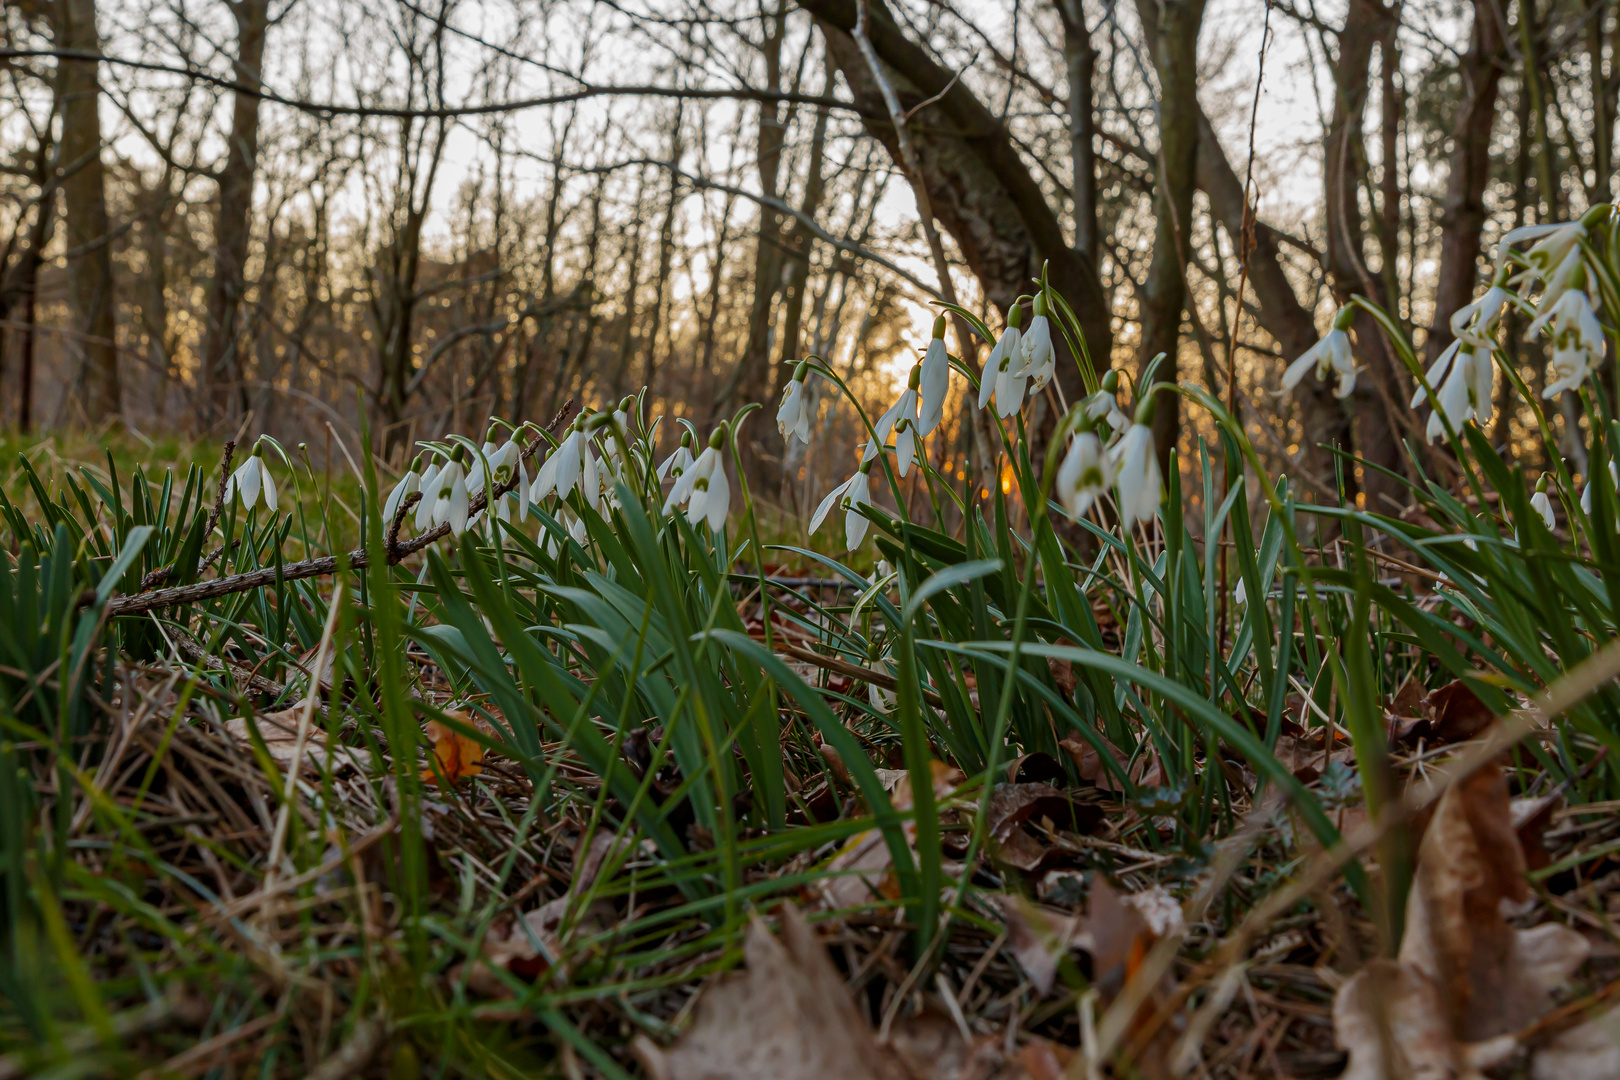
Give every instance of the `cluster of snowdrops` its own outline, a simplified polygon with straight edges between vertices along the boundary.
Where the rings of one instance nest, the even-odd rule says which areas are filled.
[[[391,523],[409,495],[421,493],[410,519],[418,531],[446,525],[457,536],[489,515],[506,522],[523,522],[534,507],[555,498],[553,519],[584,545],[587,531],[568,500],[572,494],[606,516],[631,470],[670,485],[662,505],[666,515],[683,509],[690,523],[720,532],[733,501],[725,454],[732,426],[721,422],[701,444],[694,426],[683,420],[678,447],[652,469],[658,422],[640,425],[636,398],[626,397],[613,410],[582,412],[558,438],[533,425],[493,421],[481,445],[461,435],[426,443],[386,499],[383,519]],[[1601,204],[1576,221],[1519,228],[1501,238],[1489,289],[1450,318],[1455,340],[1417,379],[1412,408],[1431,402],[1427,438],[1456,434],[1468,420],[1484,424],[1493,413],[1494,361],[1504,314],[1512,307],[1529,317],[1528,336],[1549,335],[1552,347],[1544,398],[1581,389],[1605,356],[1605,336],[1596,314],[1604,293],[1620,298],[1620,281],[1592,244],[1593,233],[1614,211]],[[1006,421],[1053,384],[1058,354],[1052,320],[1061,302],[1042,281],[1037,292],[1014,302],[999,336],[972,319],[993,345],[983,369],[976,374],[947,354],[944,315],[935,318],[932,339],[897,399],[874,423],[861,413],[868,435],[853,473],[824,496],[809,523],[812,533],[836,510],[843,510],[847,546],[854,551],[867,534],[871,469],[890,451],[900,478],[907,475],[944,419],[953,366],[976,386],[976,404]],[[1053,484],[1053,497],[1077,520],[1112,492],[1118,523],[1127,530],[1158,515],[1163,487],[1151,425],[1155,394],[1167,384],[1148,385],[1134,395],[1133,416],[1119,405],[1120,373],[1109,370],[1074,408],[1064,407],[1057,434],[1067,445]],[[1285,369],[1281,390],[1291,390],[1314,368],[1318,379],[1334,379],[1339,398],[1353,392],[1358,372],[1348,331],[1356,308],[1351,304],[1337,312],[1328,335]],[[814,401],[805,384],[814,374],[836,381],[838,376],[818,357],[797,362],[775,415],[782,437],[809,442]],[[275,512],[278,492],[265,459],[266,447],[281,452],[273,440],[262,439],[228,481],[227,498],[237,494],[250,511],[261,499]],[[542,433],[551,444],[531,481],[523,448]],[[1551,528],[1556,522],[1544,477],[1531,501]],[[472,494],[486,492],[485,509],[470,513]],[[1611,477],[1620,489],[1620,474],[1610,462]],[[1580,501],[1590,507],[1590,481]],[[541,541],[556,551],[543,526]],[[1022,326],[1026,302],[1033,317]]]

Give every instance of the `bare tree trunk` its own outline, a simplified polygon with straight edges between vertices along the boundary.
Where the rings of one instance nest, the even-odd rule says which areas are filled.
[[[768,401],[774,384],[770,365],[772,316],[781,282],[782,256],[779,214],[761,203],[753,273],[753,293],[745,344],[737,367],[715,404],[718,412],[728,412],[738,404],[753,400]],[[779,175],[787,123],[781,104],[762,100],[759,105],[756,166],[761,194],[772,199],[779,197]],[[785,38],[787,5],[780,2],[769,12],[762,1],[760,14],[763,32],[759,46],[765,66],[764,90],[774,93],[782,89],[781,49]]]
[[[654,390],[657,374],[661,332],[664,327],[675,242],[674,236],[677,212],[682,198],[679,170],[684,148],[682,127],[683,119],[682,111],[678,103],[671,129],[667,201],[658,236],[658,253],[653,306],[648,329],[643,381],[650,391]]]
[[[1262,221],[1251,220],[1252,244],[1248,258],[1248,283],[1259,303],[1259,323],[1277,343],[1287,361],[1299,356],[1313,345],[1320,336],[1312,312],[1299,301],[1282,260],[1281,243],[1276,231]],[[1351,449],[1350,418],[1342,403],[1333,396],[1329,385],[1310,377],[1300,383],[1293,394],[1302,428],[1308,434],[1301,451],[1301,464],[1314,482],[1331,487],[1335,456],[1321,445]],[[1207,117],[1199,115],[1200,147],[1197,162],[1198,183],[1208,197],[1211,209],[1235,245],[1240,244],[1245,221],[1243,183],[1230,164]]]
[[[214,224],[213,276],[206,308],[206,337],[203,350],[201,416],[205,427],[231,414],[233,398],[239,408],[247,406],[239,349],[242,338],[238,321],[245,284],[246,263],[252,228],[252,203],[258,155],[259,99],[255,93],[239,91],[234,94],[231,131],[224,163],[217,175],[218,199]],[[255,90],[260,84],[267,25],[268,0],[231,0],[228,5],[237,27],[237,51],[233,65],[233,79]]]
[[[1018,295],[1032,291],[1032,279],[1049,262],[1049,281],[1076,309],[1093,364],[1107,367],[1113,342],[1110,311],[1096,270],[1070,246],[1041,186],[1026,166],[1008,130],[974,94],[905,34],[879,0],[871,4],[867,36],[890,75],[901,102],[908,110],[938,96],[913,122],[913,138],[933,214],[951,236],[991,302],[1004,313]],[[850,34],[856,22],[855,0],[802,0],[801,6],[814,15],[826,35],[828,47],[860,109],[865,128],[899,161],[899,147],[880,92]],[[1058,365],[1058,379],[1070,401],[1077,399],[1082,383],[1075,363],[1068,357]]]
[[[1490,149],[1501,73],[1508,57],[1491,0],[1476,0],[1469,50],[1461,59],[1462,95],[1455,132],[1446,191],[1441,210],[1441,250],[1433,320],[1426,346],[1427,361],[1431,362],[1452,342],[1449,315],[1471,301],[1478,279],[1483,226],[1487,217],[1484,196],[1491,170]]]
[[[1086,21],[1083,0],[1057,0],[1056,6],[1064,28],[1063,52],[1068,86],[1068,109],[1072,179],[1071,183],[1076,252],[1096,265],[1098,252],[1095,135],[1095,99],[1093,83],[1097,54]]]
[[[1191,241],[1192,199],[1196,181],[1199,106],[1197,98],[1197,41],[1204,9],[1203,0],[1138,0],[1137,9],[1147,35],[1159,84],[1158,117],[1159,154],[1154,199],[1155,232],[1153,253],[1146,283],[1138,295],[1141,336],[1137,361],[1139,373],[1161,352],[1166,356],[1157,378],[1174,384],[1178,379],[1178,350],[1186,287],[1186,269]],[[1179,436],[1179,397],[1164,393],[1157,401],[1153,427],[1160,461],[1165,463]]]
[[[609,392],[615,403],[626,390],[631,357],[635,348],[638,293],[640,289],[641,258],[643,246],[641,233],[642,217],[638,214],[626,242],[629,248],[628,277],[623,303],[623,325],[616,368],[609,386]],[[645,169],[638,171],[638,177],[634,204],[639,207],[646,189]]]
[[[62,59],[57,66],[57,95],[61,120],[61,158],[68,173],[63,181],[69,290],[75,333],[68,346],[78,361],[75,381],[81,389],[85,416],[96,425],[120,415],[121,396],[116,343],[116,306],[111,257],[112,240],[105,196],[105,172],[101,155],[102,136],[99,121],[100,88],[97,63]],[[95,0],[56,0],[53,14],[56,41],[61,48],[100,53]]]
[[[1371,275],[1365,261],[1363,216],[1359,198],[1367,172],[1363,118],[1365,114],[1373,50],[1389,37],[1389,25],[1399,12],[1377,0],[1351,0],[1343,28],[1338,35],[1338,58],[1331,68],[1336,89],[1333,114],[1325,137],[1324,158],[1327,234],[1327,262],[1336,298],[1343,305],[1358,292],[1384,305],[1388,298],[1381,282]],[[1404,417],[1407,383],[1396,370],[1396,360],[1372,316],[1359,312],[1354,323],[1358,359],[1366,368],[1353,396],[1356,421],[1356,448],[1367,461],[1399,473],[1402,467],[1400,416]],[[1367,470],[1363,479],[1367,510],[1386,514],[1404,503],[1397,483],[1374,470]],[[1355,477],[1346,471],[1347,486],[1355,485]]]
[[[783,320],[781,359],[784,363],[802,359],[800,343],[806,285],[808,281],[814,238],[804,221],[814,219],[826,190],[823,172],[826,137],[830,110],[823,106],[818,109],[812,130],[805,175],[805,187],[800,206],[803,215],[789,232],[786,245],[786,255],[789,261],[783,293]],[[829,58],[824,93],[831,93],[834,69]]]

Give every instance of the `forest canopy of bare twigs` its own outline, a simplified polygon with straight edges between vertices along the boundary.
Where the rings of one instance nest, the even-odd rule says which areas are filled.
[[[1337,490],[1330,441],[1399,470],[1412,379],[1359,321],[1370,378],[1344,408],[1313,384],[1273,398],[1279,374],[1351,293],[1379,301],[1433,358],[1451,338],[1444,319],[1470,298],[1495,239],[1511,227],[1575,215],[1610,192],[1616,87],[1613,13],[1605,5],[1283,4],[875,4],[863,51],[849,0],[739,7],[694,4],[314,2],[129,3],[8,3],[0,83],[5,156],[0,354],[8,422],[49,431],[121,420],[139,431],[274,435],[325,452],[329,422],[350,440],[362,410],[396,465],[410,444],[499,416],[546,417],[566,398],[615,400],[635,385],[699,423],[780,391],[786,361],[824,355],[875,401],[897,384],[926,335],[926,301],[942,297],[999,317],[1045,263],[1084,318],[1093,359],[1135,368],[1166,351],[1178,377],[1232,398],[1261,433],[1261,452],[1322,496]],[[776,500],[801,510],[842,466],[785,456],[757,439],[752,467]],[[990,477],[992,445],[953,409],[958,461]],[[1501,409],[1490,436],[1534,458],[1538,439],[1520,410]],[[1527,383],[1539,385],[1538,348],[1514,344]],[[1564,410],[1559,445],[1579,459],[1575,409]],[[848,410],[831,406],[817,423],[852,432]],[[1381,481],[1352,470],[1349,486],[1378,495]],[[1159,421],[1162,449],[1179,434],[1170,409]],[[904,116],[909,164],[887,100]]]
[[[1436,2],[806,0],[736,7],[686,0],[14,0],[0,8],[0,784],[0,1076],[962,1080],[1620,1078],[1620,214],[1614,189],[1620,13],[1608,0]]]

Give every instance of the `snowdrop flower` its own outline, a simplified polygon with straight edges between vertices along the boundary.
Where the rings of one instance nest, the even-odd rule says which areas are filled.
[[[565,505],[559,505],[556,516],[557,520],[569,536],[578,544],[583,547],[588,539],[588,533],[584,522]],[[550,558],[556,559],[560,551],[559,538],[550,534],[548,529],[543,523],[538,536],[538,541]]]
[[[1008,314],[1007,325],[1001,337],[994,345],[981,374],[978,405],[981,410],[988,405],[994,395],[998,414],[1004,418],[1018,411],[1022,404],[1024,386],[1028,380],[1010,373],[1022,369],[1021,340],[1022,307],[1015,301]]]
[[[946,321],[944,315],[935,318],[932,338],[921,363],[921,374],[919,388],[919,437],[925,437],[932,433],[942,421],[946,398],[949,388],[949,359],[944,339]]]
[[[1527,341],[1539,333],[1556,317],[1558,307],[1566,295],[1574,291],[1584,296],[1587,277],[1586,263],[1580,248],[1570,252],[1545,280],[1545,286],[1534,307],[1534,316],[1527,330]],[[1526,289],[1532,280],[1525,280]]]
[[[442,465],[436,460],[431,460],[423,472],[418,488],[422,495],[415,511],[414,524],[418,531],[424,531],[431,526],[433,500],[430,496],[436,489],[435,484]]]
[[[1125,434],[1117,448],[1113,451],[1119,507],[1123,525],[1127,530],[1137,521],[1146,522],[1157,516],[1162,495],[1162,481],[1151,424],[1153,401],[1150,392],[1138,409],[1135,422]]]
[[[578,485],[586,502],[595,505],[599,500],[599,477],[594,455],[591,450],[589,438],[585,433],[586,417],[582,414],[573,424],[567,437],[542,465],[530,490],[529,497],[531,503],[538,503],[554,492],[563,501]]]
[[[1580,504],[1583,511],[1589,515],[1592,511],[1592,483],[1590,478],[1582,490],[1580,498]],[[1608,469],[1614,489],[1618,493],[1620,493],[1620,466],[1612,459],[1608,464]]]
[[[1097,435],[1087,427],[1075,436],[1060,467],[1056,480],[1056,494],[1060,503],[1071,518],[1077,521],[1085,516],[1096,499],[1101,496],[1114,481],[1114,464]]]
[[[871,465],[869,460],[863,462],[851,477],[830,491],[818,506],[812,517],[809,528],[810,534],[816,532],[835,505],[845,510],[845,536],[848,550],[854,551],[864,539],[870,522],[854,508],[860,505],[869,503],[869,472]]]
[[[1483,353],[1471,342],[1459,337],[1447,347],[1426,372],[1425,379],[1429,386],[1436,389],[1437,399],[1426,430],[1427,440],[1431,443],[1444,434],[1446,421],[1455,431],[1471,418],[1482,424],[1488,421],[1494,410],[1492,393],[1494,369],[1489,353]],[[1417,409],[1427,398],[1427,391],[1420,385],[1412,399],[1412,407]]]
[[[1347,307],[1340,310],[1329,333],[1286,368],[1282,381],[1283,391],[1292,390],[1303,380],[1305,373],[1314,366],[1318,380],[1324,380],[1332,373],[1337,375],[1338,383],[1333,394],[1340,399],[1347,397],[1354,389],[1357,371],[1351,353],[1351,344],[1347,331],[1355,315],[1352,308]]]
[[[1548,479],[1544,474],[1538,481],[1530,501],[1532,509],[1539,513],[1546,527],[1550,530],[1556,528],[1556,517],[1548,492]]]
[[[691,448],[693,437],[690,430],[683,430],[680,442],[676,450],[659,465],[657,475],[660,481],[672,479],[678,480],[693,463]]]
[[[410,468],[391,490],[385,502],[383,519],[390,528],[401,503],[410,495],[419,491],[423,478],[419,470],[423,461],[423,453],[418,453]]]
[[[779,431],[785,440],[795,436],[802,442],[809,444],[810,410],[805,391],[805,381],[809,365],[805,362],[799,362],[789,382],[784,389],[780,406],[776,417]]]
[[[723,498],[725,507],[729,507],[729,482],[725,477],[720,453],[727,433],[723,423],[712,432],[707,445],[688,468],[681,473],[664,503],[663,512],[667,514],[680,507],[687,507],[689,520],[694,524],[708,517],[711,501]],[[723,496],[718,492],[711,493],[716,473],[724,490]],[[723,510],[719,518],[724,522]]]
[[[1498,266],[1502,266],[1511,250],[1522,241],[1533,239],[1539,241],[1522,257],[1530,275],[1546,281],[1587,235],[1586,226],[1580,221],[1562,223],[1551,223],[1522,227],[1511,231],[1504,235],[1499,245]]]
[[[913,366],[906,389],[895,404],[879,418],[874,428],[875,438],[868,443],[862,460],[873,460],[886,444],[890,433],[894,434],[899,476],[907,475],[915,454],[918,423],[919,396],[918,391],[921,375],[921,365]]]
[[[495,510],[497,518],[502,521],[510,521],[512,508],[517,507],[517,521],[523,521],[529,513],[529,481],[518,442],[514,439],[507,442],[492,453],[486,452],[485,457],[488,463],[491,490],[498,490],[511,482],[515,475],[518,481],[513,489],[497,496]]]
[[[224,498],[228,501],[239,492],[244,509],[249,512],[258,504],[262,493],[264,503],[271,512],[278,510],[278,493],[272,476],[263,457],[263,439],[257,442],[248,458],[233,472],[226,485]]]
[[[465,450],[458,445],[450,461],[442,467],[435,476],[431,490],[424,493],[424,502],[431,500],[430,524],[434,527],[449,524],[452,534],[459,537],[467,528],[469,496],[462,460]]]
[[[1542,394],[1542,398],[1551,398],[1564,391],[1578,389],[1590,369],[1601,363],[1605,349],[1604,336],[1586,293],[1572,288],[1562,296],[1551,314],[1554,318],[1552,336],[1553,352],[1548,371],[1548,382]]]
[[[1029,391],[1032,395],[1040,392],[1050,380],[1055,369],[1055,355],[1044,290],[1035,296],[1033,309],[1034,315],[1029,331],[1021,337],[1020,350],[1025,364],[1019,373],[1029,377],[1034,381]]]
[[[1086,420],[1093,424],[1105,420],[1111,430],[1108,441],[1112,442],[1129,428],[1131,422],[1119,408],[1116,395],[1119,381],[1118,371],[1110,370],[1103,375],[1099,391],[1084,399],[1081,405]]]
[[[1234,606],[1246,607],[1248,602],[1246,590],[1246,581],[1240,577],[1232,596]]]
[[[725,524],[730,502],[730,487],[722,453],[727,429],[722,425],[711,434],[708,445],[677,483],[665,505],[665,513],[679,505],[686,505],[688,522],[695,526],[701,521],[707,521],[712,532],[718,534]]]
[[[1481,297],[1453,313],[1450,319],[1450,326],[1453,336],[1481,349],[1489,351],[1496,347],[1496,335],[1511,296],[1510,292],[1501,284],[1504,279],[1500,278]]]

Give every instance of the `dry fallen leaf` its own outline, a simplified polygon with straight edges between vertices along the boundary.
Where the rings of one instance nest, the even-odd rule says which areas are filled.
[[[1590,948],[1580,933],[1555,923],[1520,931],[1509,924],[1502,910],[1529,899],[1524,857],[1504,775],[1494,764],[1453,785],[1441,799],[1423,836],[1398,960],[1372,963],[1340,988],[1334,1005],[1335,1038],[1352,1055],[1346,1078],[1377,1080],[1390,1076],[1470,1077],[1515,1049],[1513,1034],[1540,1016],[1552,1003],[1552,995],[1586,958]]]
[[[599,829],[586,844],[582,843],[574,854],[579,867],[570,890],[516,920],[504,919],[491,927],[483,942],[482,959],[472,962],[467,971],[467,989],[483,997],[501,998],[509,996],[509,987],[493,974],[492,968],[499,968],[524,981],[532,981],[547,971],[564,953],[563,922],[571,902],[590,888],[616,845],[613,831]],[[577,908],[569,926],[570,933],[605,933],[616,914],[612,903],[597,898],[581,910]],[[629,841],[619,840],[619,850]]]
[[[286,709],[258,714],[254,720],[268,753],[278,766],[285,768],[291,763],[296,751],[298,725],[306,704],[301,701]],[[308,731],[303,752],[303,761],[306,767],[323,768],[326,758],[326,731],[317,723],[312,722]],[[233,717],[225,720],[225,728],[233,739],[245,746],[252,744],[247,718]]]
[[[894,899],[899,897],[898,881],[892,871],[892,857],[881,830],[865,830],[849,839],[827,866],[831,874],[817,882],[817,889],[825,906],[835,909],[852,907],[881,898]],[[877,774],[889,793],[895,810],[904,811],[913,806],[909,773],[904,770],[877,769]],[[936,760],[929,763],[935,799],[941,800],[947,797],[963,779],[961,771]],[[914,844],[916,829],[915,821],[908,821],[902,826],[908,842]]]
[[[778,1080],[900,1080],[906,1073],[879,1047],[867,1022],[851,1001],[843,982],[810,927],[796,910],[788,906],[783,913],[783,935],[779,941],[757,915],[750,925],[745,943],[746,973],[723,978],[703,991],[691,1028],[666,1050],[640,1035],[633,1047],[653,1080],[754,1080],[769,1077]]]
[[[726,976],[708,986],[697,1003],[691,1028],[665,1049],[641,1035],[632,1046],[653,1080],[1056,1080],[1065,1062],[1066,1050],[1037,1039],[1012,1062],[1003,1061],[1000,1036],[966,1038],[948,1012],[933,1004],[916,1015],[895,1020],[884,1043],[879,1042],[812,929],[795,908],[784,907],[780,939],[756,916],[750,925],[745,944],[746,972]]]
[[[425,728],[438,769],[430,766],[422,771],[422,781],[440,786],[440,774],[451,783],[478,775],[483,769],[484,748],[481,743],[438,721],[430,721]],[[468,723],[466,713],[451,713],[460,721]]]

